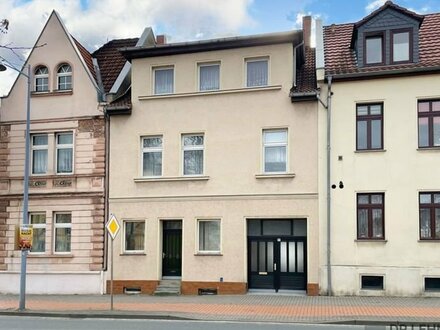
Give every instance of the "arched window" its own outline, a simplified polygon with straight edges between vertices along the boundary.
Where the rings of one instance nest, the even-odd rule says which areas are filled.
[[[49,83],[48,85],[49,77],[49,72],[46,66],[40,66],[35,69],[35,91],[38,92],[45,92],[49,90]]]
[[[58,69],[57,73],[58,89],[59,90],[71,90],[72,88],[72,73],[71,66],[67,64],[62,64]]]

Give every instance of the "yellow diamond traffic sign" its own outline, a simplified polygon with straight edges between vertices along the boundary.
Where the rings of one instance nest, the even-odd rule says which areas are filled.
[[[110,219],[107,223],[106,228],[113,240],[114,239],[118,233],[120,229],[120,226],[116,217],[114,216],[116,215],[111,214]]]

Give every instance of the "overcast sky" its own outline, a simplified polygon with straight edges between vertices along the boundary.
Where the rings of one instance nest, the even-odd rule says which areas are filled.
[[[321,18],[325,24],[355,22],[384,3],[386,0],[0,0],[0,20],[7,18],[10,22],[8,34],[0,34],[0,45],[24,46],[32,47],[52,10],[57,10],[71,34],[75,36],[89,51],[93,51],[109,40],[116,38],[138,37],[146,26],[151,26],[156,34],[167,34],[169,42],[212,38],[224,36],[242,35],[281,31],[300,28],[301,17],[306,14]],[[440,12],[440,0],[396,0],[395,3],[421,13]],[[15,78],[15,73],[11,70],[0,73],[0,95],[7,94]],[[19,52],[15,54],[0,47],[0,54],[20,68],[28,52]]]

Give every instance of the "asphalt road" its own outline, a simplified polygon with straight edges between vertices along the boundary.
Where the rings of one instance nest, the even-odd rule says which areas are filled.
[[[360,329],[365,329],[364,326],[321,325],[290,324],[286,324],[238,322],[218,322],[169,320],[139,320],[117,319],[78,319],[56,318],[17,316],[0,316],[0,329],[11,330],[72,330],[76,329],[97,330],[132,330],[136,329],[149,330],[205,330],[209,329],[215,330],[219,329],[234,330],[309,330],[316,329],[320,330],[329,329],[334,330],[339,329],[343,330]]]

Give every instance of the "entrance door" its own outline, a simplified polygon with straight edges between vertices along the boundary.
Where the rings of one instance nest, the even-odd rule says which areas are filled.
[[[248,270],[249,288],[268,289],[275,289],[276,292],[280,289],[297,290],[305,290],[307,282],[306,275],[306,238],[302,237],[248,237]]]
[[[181,221],[163,221],[163,234],[162,273],[163,276],[181,276],[182,247],[182,225]]]

